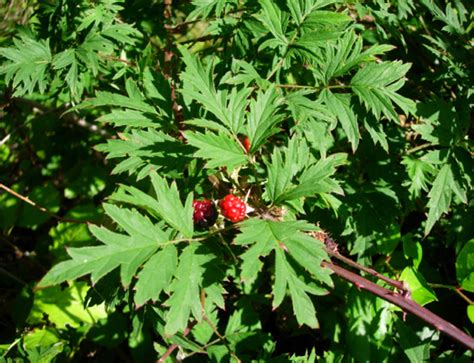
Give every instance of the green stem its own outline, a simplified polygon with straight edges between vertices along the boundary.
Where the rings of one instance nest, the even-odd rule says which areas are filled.
[[[463,293],[461,288],[457,286],[443,284],[433,283],[428,283],[429,286],[433,288],[448,289],[453,291],[456,293],[469,304],[472,305],[474,305],[474,301],[469,298],[468,296]]]

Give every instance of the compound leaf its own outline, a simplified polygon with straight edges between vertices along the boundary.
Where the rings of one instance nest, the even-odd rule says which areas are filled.
[[[168,240],[167,235],[157,226],[152,224],[148,218],[135,211],[106,204],[105,211],[122,228],[128,233],[126,234],[113,232],[106,228],[93,225],[89,227],[91,232],[103,245],[79,248],[71,248],[67,251],[71,259],[55,265],[43,278],[39,283],[40,287],[57,284],[67,280],[72,280],[90,274],[93,284],[119,266],[122,284],[126,287],[130,284],[132,278],[139,266],[145,261],[159,248],[160,244]]]

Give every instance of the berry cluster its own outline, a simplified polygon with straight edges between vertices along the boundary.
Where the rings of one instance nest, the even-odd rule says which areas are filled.
[[[215,204],[210,200],[195,200],[193,203],[194,210],[193,215],[193,219],[196,226],[203,228],[207,228],[213,225],[217,219],[217,212]],[[245,217],[247,208],[245,202],[232,194],[228,194],[219,203],[222,215],[229,220],[234,223],[242,221]]]
[[[231,221],[235,223],[241,221],[245,218],[246,214],[246,206],[245,202],[240,199],[232,194],[229,194],[224,197],[224,199],[220,201],[220,205],[221,211],[224,216]]]
[[[211,226],[216,222],[217,216],[217,211],[215,206],[213,202],[209,200],[196,200],[192,202],[194,208],[193,217],[194,223],[199,227],[203,228],[207,228]]]

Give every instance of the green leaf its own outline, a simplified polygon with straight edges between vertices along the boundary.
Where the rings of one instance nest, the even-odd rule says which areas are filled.
[[[376,54],[382,54],[392,49],[394,46],[386,45],[375,45],[364,50],[362,38],[356,35],[354,31],[347,31],[342,37],[338,36],[337,42],[326,42],[322,51],[321,60],[318,67],[313,69],[316,76],[328,86],[331,80],[335,78],[340,77],[348,73],[361,64],[376,61]],[[345,14],[335,13],[345,16]]]
[[[278,41],[282,45],[287,45],[288,41],[285,35],[286,28],[287,24],[287,18],[282,12],[274,1],[268,0],[258,0],[262,8],[262,12],[258,14],[258,18],[272,34]]]
[[[330,271],[321,267],[321,262],[328,259],[322,243],[306,234],[302,233],[303,230],[315,230],[314,226],[302,221],[278,222],[253,219],[248,219],[241,224],[241,232],[234,241],[238,245],[252,245],[249,249],[240,256],[243,259],[241,277],[244,282],[253,281],[263,265],[259,258],[267,256],[275,250],[275,280],[273,284],[273,291],[274,295],[273,308],[278,307],[282,302],[288,287],[291,296],[294,310],[299,323],[314,327],[318,326],[313,304],[307,294],[325,294],[327,291],[309,280],[314,279],[331,286]]]
[[[148,218],[143,216],[136,211],[121,208],[111,205],[105,205],[104,209],[128,234],[113,232],[105,228],[92,225],[89,228],[92,234],[104,244],[98,246],[78,248],[69,248],[67,252],[71,258],[54,266],[43,278],[39,283],[40,287],[57,284],[68,280],[72,280],[90,274],[94,284],[111,271],[120,266],[120,275],[123,286],[127,287],[130,283],[139,266],[151,256],[163,242],[168,241],[168,236],[157,226],[152,223]]]
[[[205,134],[194,132],[186,131],[185,136],[190,145],[194,146],[199,149],[194,155],[208,160],[206,167],[211,168],[226,167],[230,170],[248,163],[248,158],[241,146],[231,137],[223,133],[215,134],[207,131]]]
[[[474,239],[472,239],[467,242],[459,253],[456,259],[456,273],[457,279],[462,288],[470,292],[474,292]]]
[[[35,329],[27,334],[23,339],[23,345],[26,350],[31,350],[40,346],[47,347],[52,345],[60,341],[58,334],[51,328],[44,327],[46,328]]]
[[[474,325],[474,305],[469,305],[467,308],[467,313],[468,317],[472,324],[473,323]]]
[[[298,184],[287,189],[278,199],[279,202],[304,197],[312,196],[319,193],[336,193],[343,194],[343,191],[335,180],[331,179],[331,177],[336,171],[336,167],[337,167],[346,163],[347,155],[342,153],[338,153],[323,159],[321,159],[315,164],[311,166],[302,173],[298,181]]]
[[[5,58],[9,61],[3,63],[0,67],[0,74],[5,74],[5,79],[7,83],[12,82],[12,86],[15,90],[13,95],[18,97],[27,94],[32,94],[35,90],[37,86],[40,93],[44,93],[48,85],[48,77],[49,79],[48,69],[51,65],[52,57],[49,44],[49,40],[36,40],[27,36],[23,36],[19,39],[17,38],[13,39],[14,46],[7,48],[0,48],[0,56]]]
[[[334,94],[329,91],[325,91],[323,98],[328,108],[332,111],[334,115],[339,121],[350,143],[351,143],[353,152],[356,151],[359,143],[360,135],[356,116],[353,111],[351,107],[351,99],[350,95],[340,94]]]
[[[104,305],[100,305],[88,308],[84,308],[84,303],[88,287],[85,282],[76,282],[64,289],[58,286],[38,290],[35,294],[34,302],[28,318],[28,324],[35,324],[42,323],[44,318],[44,314],[48,314],[48,320],[60,329],[65,329],[68,325],[74,328],[79,328],[82,324],[90,325],[95,324],[98,320],[108,317]]]
[[[166,246],[155,254],[144,264],[143,268],[138,275],[138,280],[135,286],[135,290],[134,301],[138,308],[149,300],[154,302],[158,301],[161,291],[167,289],[171,280],[176,270],[178,262],[177,259],[177,251],[175,246],[171,244]]]
[[[283,192],[290,187],[292,179],[297,173],[304,169],[307,165],[311,163],[310,158],[310,151],[307,145],[304,141],[300,141],[297,137],[294,137],[289,140],[288,148],[279,149],[275,148],[273,153],[271,156],[271,162],[267,163],[268,177],[265,190],[268,197],[271,201],[276,202]],[[284,162],[283,159],[282,153],[284,156]]]
[[[447,212],[451,203],[453,190],[455,182],[451,168],[449,164],[445,164],[438,173],[430,191],[428,195],[429,199],[427,206],[429,209],[428,216],[425,227],[425,236],[429,234],[436,221],[440,219],[442,215]]]
[[[131,25],[126,23],[119,23],[108,26],[101,31],[101,34],[106,37],[110,38],[120,43],[132,45],[136,43],[136,38],[140,37],[141,33]]]
[[[428,191],[428,183],[430,180],[429,176],[434,174],[435,170],[432,165],[423,161],[423,160],[414,158],[409,156],[405,156],[402,161],[402,164],[404,164],[410,180],[409,185],[409,190],[412,198],[417,198],[421,196],[421,191]]]
[[[411,363],[426,362],[430,360],[430,342],[422,341],[418,336],[412,329],[399,319],[395,319],[395,325],[398,335],[398,340],[401,347]]]
[[[276,126],[283,118],[283,114],[276,114],[281,102],[274,86],[270,86],[265,92],[258,91],[256,98],[250,102],[250,111],[248,115],[247,130],[247,134],[251,144],[250,153],[253,153],[259,149],[266,141],[269,137],[281,131]]]
[[[194,230],[193,217],[193,193],[188,194],[185,204],[182,204],[176,183],[172,182],[169,186],[164,178],[155,173],[151,173],[151,178],[152,184],[156,193],[158,202],[157,206],[157,211],[160,215],[162,219],[175,229],[183,234],[187,238],[192,238]]]
[[[422,306],[429,303],[433,301],[437,301],[437,298],[434,292],[428,285],[423,277],[418,271],[411,267],[406,267],[401,273],[400,280],[408,283],[411,294],[412,299],[416,302]]]
[[[351,81],[351,86],[353,90],[367,109],[373,113],[375,117],[380,118],[381,114],[395,122],[399,122],[398,114],[395,110],[393,104],[397,105],[406,113],[413,113],[415,107],[414,102],[409,99],[402,96],[396,92],[403,86],[404,82],[403,78],[410,68],[410,64],[403,64],[400,62],[385,62],[383,63],[369,63],[355,74]]]
[[[179,331],[183,331],[186,327],[191,314],[199,321],[202,319],[202,309],[200,297],[200,289],[202,282],[205,269],[203,265],[212,259],[212,255],[198,252],[199,244],[192,243],[186,247],[180,255],[179,264],[172,284],[170,287],[172,294],[166,303],[170,308],[166,315],[165,335],[169,336],[174,334]]]
[[[175,170],[182,170],[189,161],[192,156],[192,148],[186,145],[161,131],[149,130],[133,130],[129,133],[121,133],[121,140],[116,139],[108,140],[106,144],[100,144],[95,147],[96,150],[107,153],[107,159],[118,158],[124,158],[124,160],[113,169],[113,173],[117,174],[127,172],[128,174],[137,173],[137,181],[151,174],[151,170],[159,171],[160,174],[175,178],[182,177],[182,173]]]
[[[141,99],[133,98],[122,95],[117,93],[113,93],[104,91],[97,91],[95,98],[82,102],[79,106],[79,108],[89,108],[105,106],[114,106],[138,111],[153,114],[158,114],[154,107],[150,105],[146,102]]]
[[[97,120],[103,122],[110,123],[116,127],[125,126],[142,128],[143,127],[155,127],[160,126],[158,122],[147,116],[142,112],[130,109],[124,110],[113,110],[111,113],[100,116]]]
[[[184,84],[182,91],[185,96],[200,103],[220,121],[224,125],[236,136],[240,131],[244,120],[245,112],[247,105],[247,98],[252,90],[248,88],[243,88],[238,91],[235,87],[229,94],[226,89],[217,91],[212,81],[214,77],[210,66],[205,70],[201,62],[184,47],[178,47],[183,56],[183,60],[186,65],[186,70],[181,74]]]

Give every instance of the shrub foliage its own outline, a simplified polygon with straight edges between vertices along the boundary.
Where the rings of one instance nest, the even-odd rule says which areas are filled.
[[[474,257],[472,183],[474,175],[471,112],[473,101],[472,44],[473,10],[468,1],[388,0],[345,1],[331,0],[224,0],[162,1],[86,0],[37,2],[12,0],[0,10],[5,20],[0,29],[0,171],[0,206],[2,301],[1,361],[24,359],[36,362],[80,360],[256,362],[316,362],[470,361],[472,353],[458,341],[444,336],[433,326],[405,314],[395,306],[369,292],[357,280],[342,281],[336,274],[331,261],[347,266],[371,266],[390,279],[377,280],[377,273],[365,269],[362,276],[385,287],[389,281],[403,281],[393,294],[426,306],[470,335],[474,321]],[[247,203],[247,217],[236,224],[221,216],[207,229],[193,222],[193,200],[220,200],[232,193]]]

